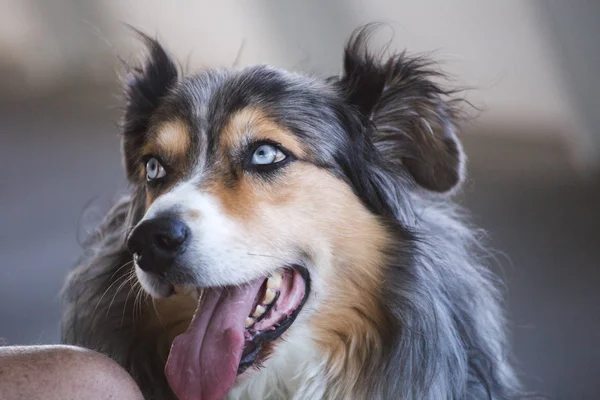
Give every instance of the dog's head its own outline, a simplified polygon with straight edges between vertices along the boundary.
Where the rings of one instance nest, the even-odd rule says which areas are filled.
[[[263,66],[240,69],[207,70],[182,78],[173,62],[157,41],[144,37],[149,54],[143,66],[131,73],[125,86],[127,100],[123,128],[123,147],[127,176],[135,190],[128,243],[141,284],[153,297],[168,297],[180,287],[198,289],[200,304],[189,329],[174,340],[166,371],[172,389],[182,397],[220,398],[231,388],[237,376],[249,367],[268,360],[284,331],[298,329],[297,325],[311,326],[323,342],[363,329],[364,320],[378,322],[378,286],[385,274],[386,250],[395,243],[387,228],[407,217],[409,199],[414,196],[442,194],[453,190],[462,179],[463,155],[454,131],[455,111],[424,61],[397,55],[385,60],[369,55],[365,46],[366,32],[358,33],[345,49],[343,76],[337,78],[316,79]]]

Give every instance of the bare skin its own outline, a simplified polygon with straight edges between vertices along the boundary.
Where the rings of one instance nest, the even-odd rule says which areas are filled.
[[[5,400],[110,400],[144,400],[141,391],[128,373],[108,357],[92,351],[72,346],[15,346],[13,347],[0,347],[0,399]]]

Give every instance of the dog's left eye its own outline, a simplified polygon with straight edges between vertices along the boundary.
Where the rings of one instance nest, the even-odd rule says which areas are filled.
[[[275,146],[270,144],[263,144],[256,149],[252,155],[251,163],[254,165],[265,165],[274,164],[285,160],[286,156],[282,151]]]
[[[167,174],[164,168],[156,158],[150,158],[146,164],[146,177],[148,181],[150,181],[164,177]]]

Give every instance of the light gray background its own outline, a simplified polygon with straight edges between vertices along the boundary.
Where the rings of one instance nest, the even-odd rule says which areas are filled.
[[[482,124],[471,124],[463,138],[470,157],[470,178],[459,200],[472,211],[475,222],[489,232],[490,246],[497,250],[495,268],[506,281],[512,341],[528,389],[543,391],[554,399],[600,399],[600,181],[590,162],[578,164],[577,149],[592,145],[598,136],[598,77],[598,2],[514,2],[504,8],[517,11],[528,3],[536,13],[536,32],[549,43],[554,63],[539,72],[547,78],[524,77],[523,82],[539,83],[539,87],[523,88],[523,95],[540,88],[547,90],[539,101],[544,107],[535,121],[523,121],[510,114],[511,90],[518,86],[508,74],[505,93],[493,88],[481,88],[479,96],[490,95],[488,104],[497,105],[495,117]],[[0,335],[13,344],[54,343],[58,340],[59,303],[57,294],[68,269],[82,251],[77,241],[84,237],[81,220],[95,220],[126,187],[122,174],[116,125],[119,114],[113,70],[115,63],[109,51],[77,36],[80,25],[67,17],[72,14],[93,22],[93,26],[112,27],[119,20],[99,3],[56,1],[51,7],[40,1],[7,3],[8,10],[28,4],[43,24],[31,25],[31,31],[48,30],[33,43],[43,50],[36,54],[48,65],[40,70],[48,75],[40,78],[30,59],[13,51],[23,38],[0,31],[0,111]],[[318,2],[275,4],[261,1],[252,15],[280,34],[270,41],[248,43],[246,58],[256,62],[268,57],[259,51],[264,48],[279,49],[273,53],[304,70],[329,71],[337,56],[332,53],[358,18],[333,1],[319,9]],[[553,94],[563,95],[577,116],[575,125],[560,125],[551,118],[561,104],[546,101]],[[504,33],[487,30],[484,22],[471,32],[453,31],[448,42],[470,38],[476,43],[479,34],[502,43]],[[52,62],[50,43],[65,44],[68,70]],[[430,37],[422,33],[414,36],[420,49],[443,47],[434,34]],[[531,60],[505,60],[517,76],[521,67],[535,71],[533,55]],[[148,15],[160,15],[162,10],[156,4],[143,15],[150,30],[157,25]],[[582,127],[593,140],[586,142],[581,134],[568,140],[571,128]],[[459,1],[466,11],[473,11],[479,2]],[[234,56],[240,43],[226,41]],[[414,12],[405,25],[417,26]],[[91,72],[87,60],[93,59],[98,68]],[[171,24],[161,30],[162,36],[169,36]],[[304,43],[308,31],[319,33]],[[428,23],[426,11],[417,22]],[[130,10],[141,5],[129,0]],[[487,18],[483,5],[480,18]],[[185,13],[186,7],[171,13]],[[392,15],[402,22],[403,15]],[[215,62],[223,61],[214,53]],[[557,75],[548,73],[553,67]],[[512,29],[508,20],[506,30]]]

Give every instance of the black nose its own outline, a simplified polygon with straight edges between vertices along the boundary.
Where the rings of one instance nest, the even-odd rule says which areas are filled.
[[[135,255],[137,264],[144,271],[164,274],[173,264],[176,257],[184,252],[190,236],[190,231],[186,224],[181,220],[171,217],[161,217],[141,222],[130,234],[127,241],[128,250]]]

